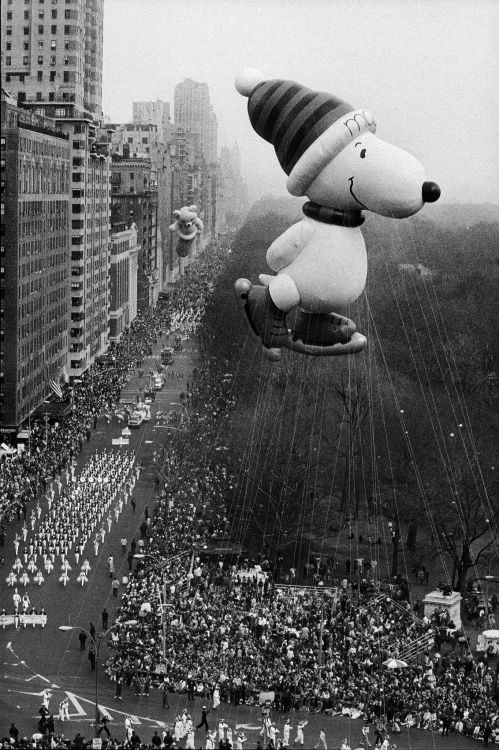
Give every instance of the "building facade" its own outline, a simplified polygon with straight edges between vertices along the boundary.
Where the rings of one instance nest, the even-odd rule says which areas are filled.
[[[150,101],[133,102],[132,109],[132,120],[134,124],[140,124],[144,125],[151,124],[156,125],[157,132],[160,139],[164,142],[168,139],[171,127],[170,118],[170,103],[160,100]]]
[[[241,176],[240,155],[238,144],[234,143],[232,147],[222,146],[219,165],[219,179],[217,183],[217,199],[216,234],[224,235],[229,231],[235,230],[241,225],[248,210],[248,196],[246,186]]]
[[[218,129],[216,116],[210,102],[208,85],[185,78],[184,81],[176,85],[174,91],[174,124],[185,131],[197,135],[199,139],[199,144],[203,158],[207,164],[215,163],[217,159],[217,135]]]
[[[112,233],[111,238],[110,294],[109,327],[109,335],[110,341],[118,342],[125,331],[137,315],[137,260],[138,250],[136,225],[132,224],[131,228]]]
[[[79,377],[108,346],[110,197],[110,160],[106,143],[96,145],[96,134],[102,115],[103,0],[45,0],[7,1],[2,6],[2,82],[7,90],[32,117],[41,116],[53,119],[52,128],[65,135],[70,151],[70,175],[66,193],[70,214],[67,238],[69,245],[68,313],[69,323],[67,330],[68,348],[65,369],[69,376]]]
[[[4,57],[2,63],[2,86],[16,98],[16,102],[74,104],[79,115],[87,114],[96,120],[101,120],[103,35],[103,0],[67,0],[63,3],[46,3],[39,0],[5,0],[2,4],[1,46]]]
[[[71,169],[71,146],[68,135],[56,129],[54,121],[17,107],[12,99],[2,92],[1,111],[1,315],[0,391],[1,429],[15,428],[50,394],[50,379],[58,380],[66,370],[69,349],[70,265],[70,230],[71,212],[70,191]]]
[[[112,153],[112,169],[111,220],[112,228],[129,228],[132,224],[136,224],[138,249],[137,262],[137,306],[139,314],[149,312],[155,305],[161,290],[162,260],[161,246],[158,242],[158,223],[157,219],[158,209],[157,176],[155,166],[150,159],[129,157],[125,148],[125,155]]]
[[[113,152],[121,154],[125,151],[129,156],[136,157],[144,157],[148,158],[161,141],[161,137],[156,124],[146,123],[112,123],[105,126],[112,132],[111,139],[111,144]]]

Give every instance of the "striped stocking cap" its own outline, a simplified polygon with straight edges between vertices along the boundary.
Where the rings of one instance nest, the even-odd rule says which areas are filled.
[[[355,110],[350,104],[328,93],[315,91],[292,81],[281,79],[264,80],[262,74],[253,69],[246,69],[236,79],[236,89],[243,95],[248,97],[248,113],[253,128],[261,137],[273,145],[281,167],[288,176],[287,189],[293,195],[305,195],[311,183],[327,164],[354,138],[366,131],[376,132],[376,124],[373,116],[365,110]]]

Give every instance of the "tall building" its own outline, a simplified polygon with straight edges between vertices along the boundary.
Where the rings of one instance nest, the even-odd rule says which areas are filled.
[[[99,121],[102,116],[103,7],[103,0],[72,0],[45,2],[38,0],[6,0],[2,2],[1,47],[3,53],[2,70],[2,85],[21,103],[57,103],[61,105],[72,103],[79,115],[86,114]]]
[[[157,179],[155,166],[150,159],[130,156],[126,147],[123,155],[112,153],[112,187],[111,220],[113,232],[136,226],[138,250],[137,261],[137,309],[139,314],[150,311],[157,302],[162,275],[162,255],[158,239],[158,224],[157,220],[158,208]]]
[[[53,120],[17,107],[14,100],[2,91],[1,108],[1,273],[0,432],[14,430],[50,393],[50,380],[58,381],[65,373],[68,359],[70,300],[71,145],[67,134],[57,130]]]
[[[167,140],[172,127],[170,121],[170,103],[158,99],[155,101],[147,101],[133,102],[133,111],[132,120],[134,124],[146,125],[151,124],[156,125],[157,131],[160,137],[163,141]]]
[[[184,78],[184,81],[176,85],[174,91],[174,119],[175,125],[191,133],[198,135],[202,154],[207,164],[215,163],[217,156],[217,123],[216,116],[212,108],[210,101],[208,85]]]
[[[217,206],[217,226],[216,230],[218,234],[224,234],[241,226],[248,209],[248,196],[246,186],[241,175],[239,146],[235,142],[232,148],[225,146],[221,148],[220,165],[220,179],[218,183]]]
[[[6,0],[2,5],[2,84],[17,101],[18,106],[36,116],[51,118],[51,129],[65,135],[68,146],[71,172],[65,196],[70,212],[70,223],[65,232],[70,244],[67,313],[70,321],[66,332],[68,347],[65,369],[70,377],[79,377],[108,346],[110,210],[110,160],[107,141],[97,146],[96,137],[102,114],[103,0]],[[42,194],[42,186],[38,185],[34,194]],[[46,258],[39,257],[38,263],[46,262]]]
[[[73,149],[71,203],[72,216],[71,227],[71,316],[69,373],[70,377],[78,377],[108,348],[109,279],[110,223],[110,195],[111,161],[106,144],[95,145],[96,129],[92,122],[81,118],[61,123],[69,134]]]
[[[134,223],[130,228],[113,232],[111,236],[110,298],[109,335],[111,341],[119,341],[125,330],[137,315],[137,256],[139,248],[137,242],[137,230]]]
[[[105,126],[112,131],[111,138],[111,144],[113,152],[118,153],[123,153],[124,147],[131,156],[144,157],[148,157],[161,140],[161,135],[158,131],[156,124],[148,123],[112,123]]]

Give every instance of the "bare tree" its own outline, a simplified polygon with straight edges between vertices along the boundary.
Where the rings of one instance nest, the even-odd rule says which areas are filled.
[[[437,544],[435,555],[440,554],[452,564],[451,582],[454,589],[464,593],[469,571],[479,565],[498,542],[498,532],[497,523],[499,508],[493,485],[483,476],[477,455],[472,457],[463,450],[459,450],[456,455],[445,462],[443,475],[446,481],[442,488],[442,482],[435,481],[429,491],[431,519]]]
[[[353,498],[354,516],[358,517],[360,493],[359,489],[360,485],[355,469],[362,445],[363,431],[369,412],[369,405],[364,382],[359,376],[352,380],[342,380],[334,389],[341,403],[347,428],[346,443],[343,454],[344,464],[344,474],[340,510],[344,511],[346,507],[352,505]]]

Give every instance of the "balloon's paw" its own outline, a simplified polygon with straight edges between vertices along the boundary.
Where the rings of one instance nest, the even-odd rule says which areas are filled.
[[[253,332],[262,342],[267,349],[279,348],[286,345],[289,335],[286,319],[286,314],[277,308],[273,302],[267,287],[260,285],[252,285],[248,279],[238,279],[235,283],[235,290]]]
[[[297,316],[292,332],[292,337],[293,341],[301,341],[305,344],[309,344],[317,346],[329,346],[337,344],[345,344],[349,342],[356,330],[356,326],[354,322],[346,317],[335,313],[325,314],[316,314],[300,311]]]
[[[367,339],[361,334],[355,331],[348,342],[325,345],[319,345],[306,343],[301,340],[290,337],[288,348],[296,352],[312,356],[336,356],[357,354],[363,350],[367,344]]]

